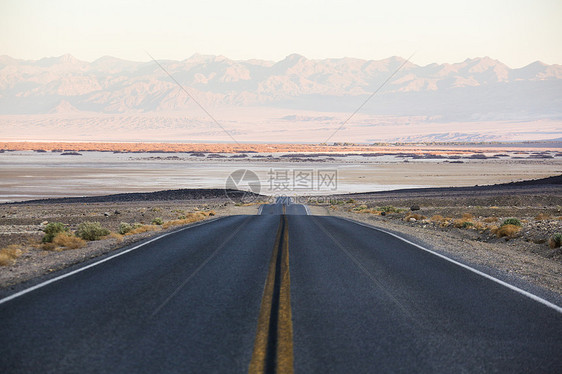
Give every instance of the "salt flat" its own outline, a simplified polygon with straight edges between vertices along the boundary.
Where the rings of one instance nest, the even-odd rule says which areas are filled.
[[[438,159],[415,159],[398,155],[393,156],[367,157],[356,155],[341,157],[280,157],[285,154],[253,154],[238,158],[229,158],[234,155],[219,154],[220,158],[198,157],[184,153],[133,153],[81,152],[80,156],[62,156],[57,152],[16,151],[0,153],[0,202],[10,202],[55,197],[89,196],[128,192],[146,192],[169,189],[194,188],[223,188],[228,177],[234,170],[245,169],[253,171],[258,177],[261,184],[260,193],[268,195],[309,195],[379,191],[403,188],[426,187],[466,186],[503,183],[527,179],[533,179],[562,174],[562,159],[555,151],[545,153],[553,158],[537,159],[511,152],[505,157],[490,159],[470,159],[466,154],[461,161],[453,155]],[[335,183],[320,185],[319,174],[331,173]],[[303,187],[296,178],[303,173],[310,173],[310,184]],[[241,183],[238,187],[249,189],[247,184]]]

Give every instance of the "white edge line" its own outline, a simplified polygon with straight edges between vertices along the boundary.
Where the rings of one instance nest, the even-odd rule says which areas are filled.
[[[306,212],[306,215],[311,215],[310,211],[308,206],[303,204],[304,207]]]
[[[258,210],[257,215],[261,215],[263,210],[264,204],[261,204]]]
[[[425,251],[459,266],[479,275],[495,282],[508,288],[557,311],[557,312],[562,313],[562,307],[559,306],[531,293],[485,273],[441,254],[410,241],[398,235],[380,228],[364,223],[343,217],[336,217],[374,230],[376,230],[392,236]]]
[[[220,219],[225,217],[218,217],[213,219],[198,223],[160,235],[136,246],[113,255],[83,267],[48,280],[26,289],[11,295],[0,300],[0,305],[40,288],[68,277],[111,260],[115,258],[135,250],[150,243],[172,234],[203,225]]]

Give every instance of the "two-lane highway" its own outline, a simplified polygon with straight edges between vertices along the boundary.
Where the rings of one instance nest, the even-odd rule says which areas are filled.
[[[260,208],[260,216],[230,216],[173,233],[97,265],[0,302],[0,372],[5,373],[104,373],[241,373],[245,372],[352,373],[441,373],[462,372],[551,373],[562,372],[562,309],[534,296],[381,231],[343,219],[308,215],[308,209],[286,198]]]

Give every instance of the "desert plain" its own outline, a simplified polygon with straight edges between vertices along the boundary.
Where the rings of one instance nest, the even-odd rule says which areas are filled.
[[[107,255],[146,238],[202,221],[233,214],[257,214],[260,204],[270,202],[274,196],[285,194],[307,204],[313,214],[342,216],[367,223],[402,235],[419,244],[491,273],[552,300],[562,298],[562,250],[549,244],[552,237],[562,232],[562,144],[554,143],[486,144],[354,145],[234,144],[10,143],[0,143],[0,236],[0,248],[10,248],[15,255],[6,259],[0,270],[0,287],[7,292],[51,276],[58,270]],[[111,233],[99,240],[85,242],[80,248],[70,249],[63,246],[46,246],[41,242],[45,228],[50,222],[61,222],[73,233],[82,222],[98,222]],[[296,189],[292,179],[284,190],[271,183],[272,171],[291,171],[337,171],[336,184],[324,188]],[[254,171],[261,183],[261,188],[250,201],[236,201],[224,193],[225,183],[231,172],[242,169]],[[502,222],[516,218],[521,225],[506,235],[499,233]],[[144,227],[132,233],[119,233],[122,223]],[[241,183],[239,188],[248,190],[249,186]]]

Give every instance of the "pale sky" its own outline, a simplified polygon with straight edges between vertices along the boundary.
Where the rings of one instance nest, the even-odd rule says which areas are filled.
[[[537,60],[550,64],[562,64],[562,0],[402,0],[385,1],[293,0],[276,1],[256,0],[215,1],[209,0],[185,1],[101,0],[90,1],[70,0],[0,0],[0,54],[23,59],[36,59],[69,53],[82,60],[91,61],[105,55],[139,61],[149,60],[145,50],[158,59],[182,60],[196,53],[222,55],[235,59],[257,58],[277,61],[292,53],[298,53],[312,59],[350,57],[380,59],[396,55],[405,58],[415,52],[412,62],[423,65],[435,62],[459,62],[469,58],[488,56],[502,61],[511,67],[521,67]]]

